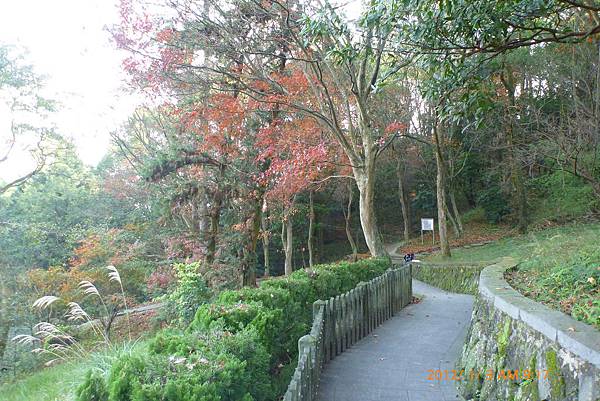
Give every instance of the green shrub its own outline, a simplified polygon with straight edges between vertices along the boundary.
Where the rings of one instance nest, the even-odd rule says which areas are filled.
[[[136,259],[134,260],[126,261],[118,266],[123,285],[128,296],[133,298],[138,302],[143,302],[148,300],[146,283],[146,279],[150,272],[155,268],[154,264],[146,261]]]
[[[199,269],[199,262],[188,264],[175,264],[174,267],[178,281],[175,290],[167,297],[168,308],[182,324],[188,324],[192,321],[199,306],[207,302],[211,296],[211,292],[206,283],[198,271]]]
[[[317,266],[312,270],[299,270],[288,277],[265,280],[259,288],[246,288],[236,291],[224,291],[211,304],[202,304],[204,298],[196,304],[197,310],[193,321],[185,331],[165,330],[158,333],[150,343],[146,354],[125,356],[113,365],[107,381],[109,401],[144,401],[157,400],[180,401],[252,401],[275,400],[284,390],[293,372],[297,355],[297,341],[309,328],[312,321],[312,303],[318,299],[328,298],[355,287],[361,281],[367,281],[385,272],[390,266],[389,260],[364,260],[359,262]],[[81,387],[95,387],[90,376]]]
[[[277,365],[281,355],[290,355],[296,347],[296,339],[303,335],[308,329],[308,323],[310,319],[305,308],[293,298],[289,290],[265,285],[258,288],[247,288],[236,291],[225,291],[221,293],[215,305],[221,305],[219,310],[211,306],[203,307],[199,309],[192,327],[198,324],[205,328],[214,320],[228,321],[231,326],[235,322],[253,326],[258,332],[273,356],[272,364]],[[252,320],[244,323],[244,319],[231,319],[232,314],[222,305],[228,305],[240,309],[243,305],[246,309],[245,313],[249,313],[253,305],[260,308],[261,312],[252,317]],[[236,327],[227,326],[233,331]],[[226,319],[222,318],[224,314],[228,315]],[[234,313],[240,313],[239,309]],[[270,313],[265,313],[266,309]]]
[[[108,391],[104,379],[101,375],[94,371],[89,370],[87,373],[85,379],[84,384],[77,389],[76,393],[76,397],[77,401],[108,401]]]
[[[483,223],[487,221],[487,219],[484,208],[480,206],[463,213],[465,214],[462,216],[463,224],[474,223]]]
[[[189,401],[230,400],[248,400],[271,399],[272,395],[268,374],[269,357],[260,341],[256,332],[252,330],[243,330],[235,334],[218,329],[202,333],[179,332],[171,331],[159,334],[149,346],[149,355],[130,355],[122,358],[112,367],[109,378],[109,401],[152,401],[156,400]]]
[[[384,273],[388,269],[390,268],[390,262],[384,259],[377,259],[373,260],[369,259],[355,262],[355,263],[344,262],[344,270],[349,272],[353,275],[352,282],[347,283],[346,287],[342,289],[343,292],[348,291],[356,286],[358,282],[362,281],[365,282],[370,280]]]
[[[477,201],[478,205],[484,209],[486,219],[491,223],[499,223],[507,215],[511,212],[511,209],[508,201],[499,185],[494,181],[490,181],[487,186],[480,191]]]

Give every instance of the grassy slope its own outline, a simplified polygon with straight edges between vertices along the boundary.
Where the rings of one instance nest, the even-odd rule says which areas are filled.
[[[59,364],[22,377],[12,382],[0,385],[0,401],[73,401],[75,397],[75,390],[83,381],[85,375],[89,369],[99,369],[107,371],[115,359],[125,353],[143,352],[148,342],[146,339],[135,342],[116,345],[111,350],[94,352],[85,358]]]
[[[86,361],[74,362],[66,363],[34,373],[12,383],[5,384],[0,386],[0,399],[3,401],[69,401],[73,399],[74,391],[78,384],[82,381],[86,371],[91,365]]]
[[[521,261],[519,271],[508,276],[510,283],[525,295],[571,315],[577,319],[600,327],[600,223],[573,224],[542,230],[528,234],[502,239],[491,244],[479,247],[453,250],[452,261],[491,261],[502,256],[513,256]],[[440,255],[434,254],[424,259],[432,261],[442,261]]]

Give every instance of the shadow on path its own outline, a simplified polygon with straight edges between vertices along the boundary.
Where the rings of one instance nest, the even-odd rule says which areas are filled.
[[[368,336],[327,364],[324,369],[320,385],[318,401],[443,401],[460,400],[453,380],[437,381],[428,380],[429,370],[453,370],[462,348],[471,316],[473,296],[449,293],[413,279],[413,294],[422,296],[421,303],[408,305],[397,315],[383,324]]]

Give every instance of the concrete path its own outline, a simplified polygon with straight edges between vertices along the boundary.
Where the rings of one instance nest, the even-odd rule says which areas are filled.
[[[408,305],[398,315],[384,323],[371,334],[327,364],[324,369],[320,387],[318,401],[442,401],[461,400],[457,393],[453,381],[428,381],[429,370],[444,369],[452,370],[461,351],[470,319],[473,300],[472,296],[449,293],[413,279],[413,292],[423,296],[421,303]]]

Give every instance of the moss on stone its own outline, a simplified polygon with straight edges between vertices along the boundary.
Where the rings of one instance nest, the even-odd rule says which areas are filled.
[[[560,369],[558,365],[558,360],[557,355],[555,351],[551,349],[548,349],[545,354],[546,367],[548,371],[548,376],[550,384],[550,389],[551,400],[560,400],[564,398],[565,392],[565,383]]]
[[[511,320],[508,316],[504,319],[503,324],[501,321],[497,336],[497,341],[498,353],[499,359],[503,359],[506,355],[506,350],[509,343],[510,336],[512,331],[511,328]]]
[[[425,264],[415,264],[413,267],[413,277],[434,286],[451,292],[477,295],[478,291],[479,276],[483,266],[471,266],[449,265],[437,264],[433,265]]]
[[[536,368],[537,360],[536,355],[533,355],[529,362],[529,369],[532,374],[531,378],[520,383],[519,385],[519,389],[515,398],[515,401],[540,401],[539,390],[537,385]]]

